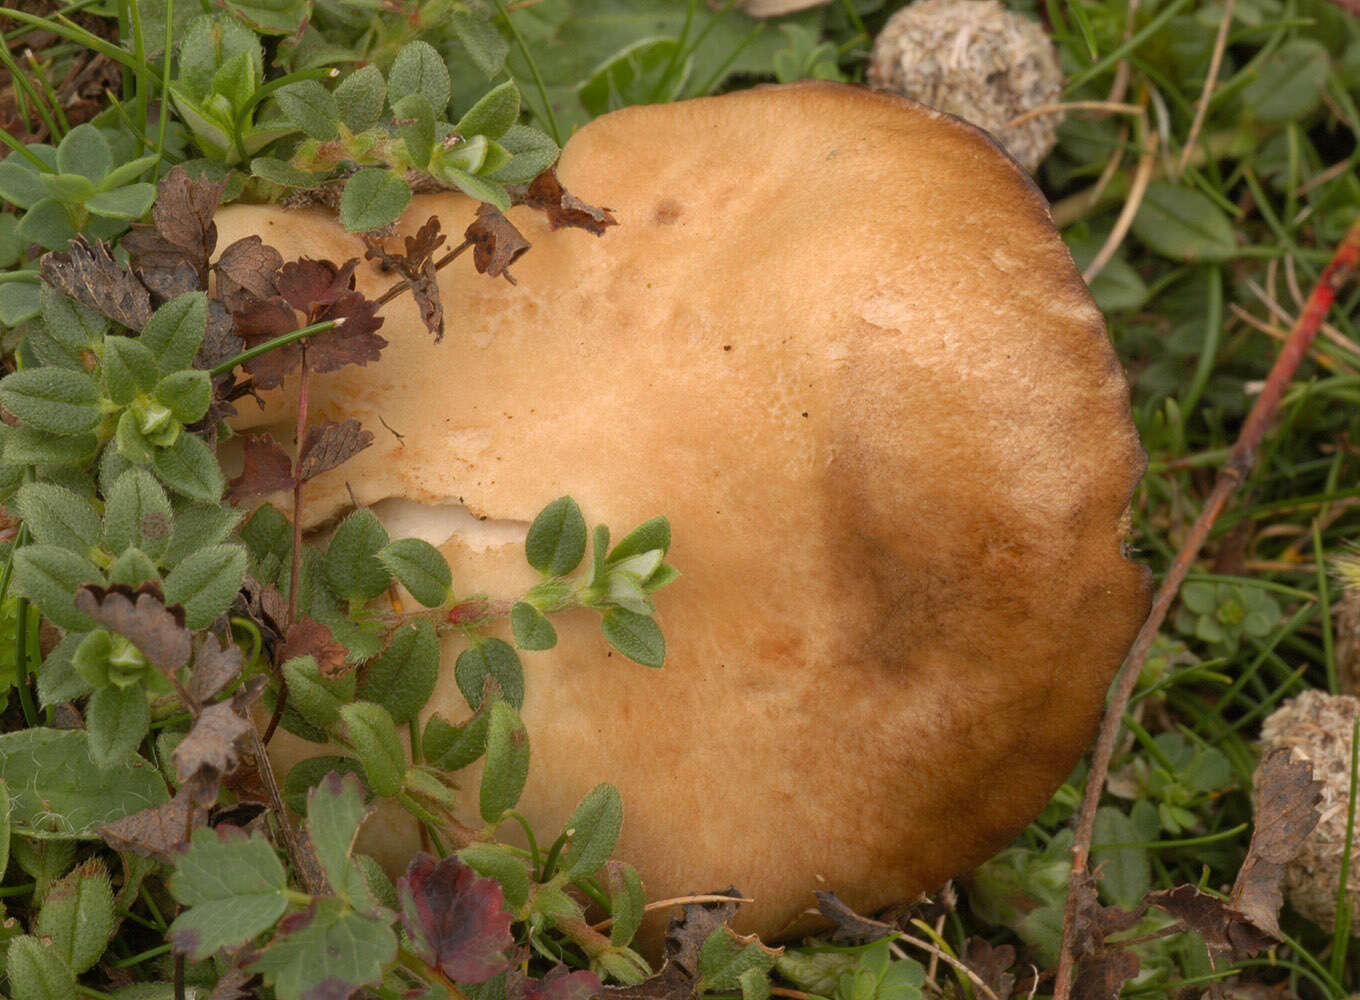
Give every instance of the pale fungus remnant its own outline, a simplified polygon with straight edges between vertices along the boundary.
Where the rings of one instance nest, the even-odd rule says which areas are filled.
[[[1321,782],[1320,819],[1300,845],[1296,856],[1286,863],[1283,882],[1286,899],[1297,912],[1328,932],[1334,930],[1342,864],[1345,859],[1352,763],[1352,738],[1357,717],[1360,713],[1360,699],[1346,695],[1331,695],[1319,690],[1308,690],[1281,705],[1262,725],[1263,760],[1271,750],[1285,746],[1312,765],[1314,780]],[[1360,898],[1353,891],[1349,893],[1352,935],[1360,936]],[[1360,869],[1360,835],[1352,843],[1350,854],[1351,885]]]
[[[511,600],[537,581],[522,547],[527,524],[549,500],[570,493],[591,521],[623,531],[661,512],[670,518],[678,580],[656,596],[667,645],[664,669],[647,670],[609,651],[596,613],[558,615],[556,648],[523,655],[532,764],[520,811],[550,836],[598,781],[614,783],[626,806],[617,856],[638,867],[652,899],[735,885],[754,900],[734,922],[741,931],[785,932],[826,888],[862,913],[928,892],[997,851],[1041,809],[1093,736],[1108,684],[1148,607],[1148,573],[1124,556],[1130,497],[1144,466],[1123,376],[1100,317],[1031,180],[976,128],[893,95],[838,84],[802,83],[674,104],[628,108],[595,120],[568,142],[557,173],[572,195],[611,209],[619,224],[601,236],[559,228],[524,206],[507,213],[533,247],[514,264],[515,285],[478,274],[464,256],[438,274],[448,334],[436,344],[407,295],[387,305],[382,360],[313,378],[310,412],[326,419],[356,418],[375,431],[374,445],[308,484],[307,524],[322,527],[356,503],[371,505],[395,537],[415,533],[441,546],[453,569],[455,593]],[[322,212],[232,206],[217,216],[221,246],[251,232],[293,257],[363,258],[363,243]],[[373,820],[365,847],[398,871],[420,847],[415,822],[393,810]],[[452,234],[471,223],[477,203],[451,193],[416,197],[398,229],[410,234],[434,213]],[[469,715],[451,671],[464,639],[444,638],[445,673],[429,707],[457,723]],[[260,411],[244,405],[238,428],[292,428],[291,381]],[[376,295],[391,279],[364,264],[359,286]],[[276,739],[281,766],[315,750]],[[469,816],[476,817],[477,776],[462,781]]]
[[[1015,125],[1007,125],[1018,116],[1057,101],[1064,79],[1053,43],[1038,24],[1003,8],[999,0],[916,0],[892,16],[876,39],[867,78],[872,86],[889,90],[968,121],[990,132],[1024,168],[1033,172],[1053,148],[1061,115],[1052,112],[1031,117]]]

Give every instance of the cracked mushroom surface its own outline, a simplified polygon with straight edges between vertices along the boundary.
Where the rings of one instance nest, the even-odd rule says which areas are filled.
[[[1106,688],[1148,607],[1148,573],[1124,555],[1129,499],[1146,461],[1130,418],[1127,384],[1094,304],[1030,179],[978,129],[894,95],[814,82],[611,113],[580,130],[566,146],[557,174],[576,197],[610,207],[620,223],[602,236],[550,228],[527,207],[508,214],[534,247],[512,267],[517,285],[476,274],[467,254],[439,273],[449,333],[436,345],[406,295],[387,306],[382,361],[313,378],[312,419],[358,417],[375,435],[375,445],[308,485],[307,523],[333,522],[356,499],[383,516],[393,537],[419,535],[443,547],[459,592],[513,598],[538,579],[523,558],[524,530],[545,503],[568,493],[591,521],[623,532],[659,512],[670,517],[678,581],[656,595],[668,649],[664,670],[647,670],[609,651],[594,612],[557,615],[558,647],[523,655],[532,766],[520,810],[550,839],[596,782],[616,784],[626,807],[617,856],[637,866],[652,899],[734,885],[753,898],[734,926],[771,935],[787,928],[827,888],[862,912],[910,898],[981,862],[1023,828],[1073,766],[1095,729]],[[361,242],[321,212],[235,205],[218,214],[219,246],[255,232],[288,258],[364,256]],[[396,870],[420,847],[414,822],[392,810],[370,820],[365,847]],[[410,234],[433,213],[455,235],[471,221],[477,203],[453,193],[415,197],[399,228]],[[294,381],[237,420],[291,440]],[[457,723],[470,714],[451,676],[461,637],[443,639],[446,669],[429,707]],[[361,263],[359,286],[375,295],[392,279]],[[284,767],[317,748],[281,740],[276,751]],[[469,816],[476,816],[476,772],[463,781]]]

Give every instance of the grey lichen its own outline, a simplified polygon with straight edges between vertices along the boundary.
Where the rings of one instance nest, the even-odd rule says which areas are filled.
[[[1346,841],[1347,809],[1350,798],[1353,729],[1360,710],[1360,699],[1309,689],[1286,703],[1267,719],[1262,728],[1263,752],[1286,746],[1312,764],[1314,778],[1322,783],[1319,823],[1301,845],[1298,855],[1285,866],[1284,889],[1290,903],[1297,912],[1329,932],[1335,925],[1337,894]],[[1360,880],[1360,844],[1352,842],[1349,881],[1352,933],[1360,937],[1360,898],[1353,892]],[[1360,828],[1355,839],[1360,840]]]
[[[1054,46],[1039,24],[1005,10],[997,0],[917,0],[891,17],[876,40],[867,77],[872,86],[897,92],[931,107],[962,118],[990,132],[1025,169],[1033,172],[1053,147],[1060,114],[1038,115],[1012,127],[1007,124],[1023,113],[1057,101],[1063,78]]]

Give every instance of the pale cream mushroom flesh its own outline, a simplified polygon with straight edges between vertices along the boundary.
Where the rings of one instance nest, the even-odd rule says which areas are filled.
[[[388,519],[393,535],[423,535],[448,554],[457,591],[512,599],[536,580],[521,547],[527,524],[546,503],[565,493],[617,534],[663,512],[674,527],[670,560],[684,575],[656,596],[668,647],[664,670],[650,670],[609,651],[594,611],[561,614],[557,648],[524,655],[532,768],[520,809],[549,841],[596,782],[613,782],[627,810],[617,856],[639,868],[651,899],[736,886],[753,899],[735,926],[777,934],[827,889],[864,912],[910,898],[981,862],[1025,826],[1073,766],[1094,730],[1107,685],[1147,608],[1148,574],[1124,555],[1131,494],[1144,466],[1123,376],[1100,316],[1030,179],[978,129],[900,98],[842,85],[808,83],[612,113],[581,129],[566,146],[557,173],[576,197],[610,207],[620,223],[600,238],[576,229],[550,231],[542,215],[520,207],[508,214],[534,246],[513,268],[516,285],[477,274],[467,254],[439,273],[449,333],[436,345],[407,295],[387,306],[382,361],[314,378],[312,419],[359,417],[375,444],[309,486],[305,522],[321,526],[359,501]],[[218,214],[219,245],[256,233],[288,258],[363,256],[363,244],[323,212],[232,206]],[[415,825],[395,810],[372,820],[365,845],[396,871],[420,847]],[[434,213],[457,240],[477,203],[455,193],[415,197],[400,226],[410,233]],[[247,401],[238,424],[292,437],[291,382],[260,412]],[[432,709],[457,722],[469,714],[451,673],[462,639],[451,633]],[[392,281],[365,262],[358,284],[375,294]],[[284,764],[316,749],[283,740],[277,752]],[[476,776],[464,783],[468,817],[476,817]]]

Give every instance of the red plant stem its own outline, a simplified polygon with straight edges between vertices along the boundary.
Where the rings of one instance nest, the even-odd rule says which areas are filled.
[[[1070,1000],[1075,960],[1073,950],[1080,887],[1088,873],[1095,818],[1121,725],[1146,657],[1182,583],[1208,537],[1214,523],[1231,495],[1252,469],[1260,445],[1282,397],[1341,289],[1360,261],[1360,217],[1356,218],[1318,279],[1291,330],[1202,509],[1182,543],[1157,592],[1148,615],[1129,652],[1104,715],[1076,825],[1061,947],[1055,980],[1053,1000]]]

